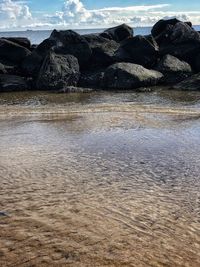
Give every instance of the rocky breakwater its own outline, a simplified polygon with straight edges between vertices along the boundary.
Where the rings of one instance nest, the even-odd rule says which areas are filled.
[[[73,91],[84,91],[84,88],[91,88],[97,90],[114,89],[127,90],[136,90],[139,88],[162,84],[171,86],[171,88],[187,90],[200,90],[200,33],[195,30],[190,22],[182,22],[176,19],[160,20],[152,28],[151,35],[145,36],[134,36],[134,32],[132,28],[125,24],[109,29],[101,33],[97,34],[80,35],[72,30],[61,31],[53,30],[49,38],[45,40],[39,45],[32,45],[28,39],[24,38],[0,38],[0,92],[30,90]]]

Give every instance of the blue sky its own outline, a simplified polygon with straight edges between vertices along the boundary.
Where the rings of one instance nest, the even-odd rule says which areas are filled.
[[[178,0],[174,1],[170,0],[101,0],[38,0],[0,0],[0,29],[5,29],[14,30],[31,28],[35,29],[68,28],[97,28],[113,26],[122,23],[127,23],[133,26],[149,26],[154,24],[158,19],[165,18],[175,17],[175,16],[181,20],[189,20],[193,22],[193,24],[200,24],[200,5],[199,0],[187,1],[189,0]]]

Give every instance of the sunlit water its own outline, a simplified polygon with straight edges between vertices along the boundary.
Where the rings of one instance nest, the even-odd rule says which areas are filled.
[[[181,266],[196,267],[200,265],[200,93],[159,90],[150,93],[112,92],[104,92],[80,94],[58,94],[41,92],[0,94],[0,210],[9,215],[0,218],[0,261],[3,266],[67,266],[128,266]]]

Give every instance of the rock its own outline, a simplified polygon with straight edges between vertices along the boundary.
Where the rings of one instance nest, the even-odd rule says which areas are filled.
[[[176,23],[172,30],[170,35],[169,36],[170,41],[174,44],[176,44],[193,41],[194,42],[200,42],[200,34],[191,27],[186,23],[182,22],[177,22],[179,23]]]
[[[139,65],[130,63],[116,63],[106,69],[103,81],[104,86],[109,88],[116,89],[133,89],[141,87],[155,85],[162,79],[163,75],[159,72],[154,70],[150,70],[143,67]]]
[[[164,37],[160,43],[160,48],[159,52],[161,56],[169,54],[174,56],[189,63],[194,69],[195,65],[195,59],[197,54],[200,53],[200,34],[197,32],[187,24],[186,23],[178,22],[177,24],[170,29],[168,31],[165,35],[165,39]]]
[[[101,66],[106,66],[106,67],[114,63],[115,63],[115,53],[116,51],[119,47],[119,43],[113,40],[109,40],[100,36],[96,34],[91,34],[87,35],[84,35],[84,37],[88,43],[92,52],[92,54],[90,60],[90,67],[91,69],[96,68],[103,67]]]
[[[91,56],[92,52],[90,48],[88,43],[84,37],[75,32],[71,30],[61,31],[54,30],[51,35],[49,39],[55,41],[56,41],[57,45],[54,48],[55,53],[60,54],[70,54],[76,57],[78,60],[81,67],[85,67],[85,65],[89,60]]]
[[[108,39],[113,40],[117,41],[115,42],[120,42],[128,38],[133,37],[133,28],[125,24],[123,24],[116,27],[110,28],[106,30],[102,33],[99,35],[101,36]]]
[[[27,56],[31,53],[28,49],[24,47],[12,42],[5,39],[0,38],[0,58],[2,58],[8,60],[17,64],[20,64],[25,58]]]
[[[200,72],[200,53],[195,57],[195,61],[194,68],[196,72]]]
[[[7,217],[8,215],[6,212],[0,211],[0,217]]]
[[[57,90],[64,89],[68,86],[76,86],[80,77],[78,60],[73,56],[71,55],[58,55],[51,51],[50,51],[46,57],[41,67],[38,77],[37,81],[36,86],[39,90]]]
[[[53,47],[57,45],[56,41],[54,40],[46,39],[34,49],[32,53],[25,58],[22,64],[22,68],[24,72],[26,75],[35,77],[37,76],[40,69],[42,63],[44,59],[48,53]]]
[[[190,77],[184,80],[177,84],[173,87],[174,89],[183,90],[195,91],[200,90],[200,73],[193,75]]]
[[[158,51],[159,49],[153,37],[149,37],[139,36],[139,35],[132,38],[130,38],[122,42],[119,49],[116,52],[115,57],[116,55],[116,60],[120,62],[128,62],[138,64],[148,68],[150,68],[156,64],[158,57]]]
[[[163,19],[159,20],[152,28],[151,33],[154,38],[155,38],[161,35],[169,26],[173,26],[177,24],[175,23],[181,22],[178,19],[174,18],[166,20]]]
[[[28,84],[24,78],[14,75],[4,74],[0,74],[0,92],[4,92],[21,91],[28,90],[29,88]]]
[[[94,70],[92,71],[88,71],[81,73],[80,79],[79,81],[79,85],[80,87],[89,88],[100,88],[102,85],[102,83],[104,75],[104,70]]]
[[[3,64],[0,63],[0,74],[4,74],[7,73],[7,72]]]
[[[175,57],[170,55],[167,55],[163,57],[158,64],[155,69],[164,74],[163,81],[163,82],[167,84],[171,84],[179,82],[192,75],[192,71],[191,66],[187,63],[183,61],[182,61]]]
[[[30,50],[31,48],[31,43],[29,39],[24,37],[7,37],[2,39],[5,39],[12,42],[17,44]]]

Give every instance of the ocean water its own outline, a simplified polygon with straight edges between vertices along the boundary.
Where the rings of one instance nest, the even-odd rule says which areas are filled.
[[[4,93],[0,95],[0,211],[10,215],[0,219],[0,265],[5,267],[14,266],[102,266],[115,267],[119,266],[136,267],[196,267],[200,266],[200,120],[200,92],[189,92],[158,90],[149,93],[125,92],[95,92],[83,94],[58,94],[47,92],[34,92]]]
[[[43,30],[37,31],[33,30],[21,31],[0,32],[0,37],[26,37],[30,39],[32,44],[38,44],[42,42],[45,39],[49,37],[53,29],[51,30]],[[135,35],[140,35],[138,34],[144,35],[149,34],[151,30],[151,27],[141,27],[137,28],[134,28],[134,31]],[[81,29],[75,31],[82,35],[83,34],[96,33],[104,31],[105,29]]]
[[[42,42],[45,39],[49,37],[53,29],[51,30],[41,30],[35,31],[37,30],[18,31],[0,32],[0,37],[26,37],[30,39],[32,44],[38,44]],[[135,27],[134,30],[134,35],[147,35],[151,33],[151,27]],[[106,29],[76,29],[78,30],[73,30],[75,31],[82,35],[83,34],[96,33],[104,31]],[[200,25],[198,25],[193,27],[198,31],[200,31]]]

